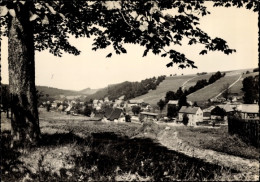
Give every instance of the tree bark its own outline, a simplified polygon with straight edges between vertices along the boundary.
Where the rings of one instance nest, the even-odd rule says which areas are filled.
[[[12,145],[20,145],[24,146],[37,144],[40,134],[39,122],[37,106],[37,102],[35,82],[35,69],[34,48],[33,31],[33,27],[29,20],[29,10],[26,5],[21,8],[16,6],[16,16],[10,16],[8,31],[8,48],[9,56],[8,54],[9,72],[9,81],[11,100],[11,111],[13,116],[11,120],[11,133],[13,138]]]

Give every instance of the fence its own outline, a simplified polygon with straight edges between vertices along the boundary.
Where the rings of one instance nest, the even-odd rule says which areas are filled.
[[[254,119],[246,120],[238,118],[233,117],[229,117],[231,118],[228,118],[228,130],[229,134],[236,134],[243,140],[247,142],[249,142],[254,146],[259,147],[260,142],[259,141],[259,130],[260,132],[259,123],[259,119]]]

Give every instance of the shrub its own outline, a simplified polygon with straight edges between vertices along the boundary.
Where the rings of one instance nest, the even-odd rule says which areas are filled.
[[[184,114],[182,122],[186,127],[188,125],[189,119],[187,115],[188,114]]]

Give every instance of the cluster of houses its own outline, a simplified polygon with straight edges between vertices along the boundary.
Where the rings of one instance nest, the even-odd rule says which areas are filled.
[[[152,106],[146,103],[142,100],[136,100],[134,99],[126,101],[123,95],[114,101],[110,101],[107,97],[102,100],[95,99],[93,102],[88,104],[90,106],[96,111],[96,114],[92,113],[90,117],[98,117],[104,121],[126,122],[130,121],[131,116],[133,116],[132,109],[135,106],[139,106],[141,110],[138,116],[138,121],[155,120],[159,120],[162,116],[159,112],[155,112]],[[254,104],[230,103],[219,103],[203,109],[198,106],[191,106],[194,104],[192,102],[188,101],[189,106],[182,106],[179,110],[176,118],[171,118],[175,121],[182,122],[184,117],[184,116],[188,117],[188,126],[195,126],[199,123],[204,121],[215,120],[221,117],[213,114],[212,115],[212,110],[217,107],[223,109],[226,113],[225,117],[222,117],[223,121],[227,120],[227,115],[237,112],[241,115],[242,119],[259,118],[259,108],[258,104]],[[51,107],[55,108],[59,111],[63,111],[73,114],[73,109],[76,104],[80,106],[85,107],[84,102],[76,102],[75,100],[67,101],[67,106],[63,106],[62,101],[56,100],[51,103]],[[174,106],[178,107],[178,100],[170,100],[166,106],[166,112],[169,106]],[[104,110],[102,109],[104,105],[109,106]]]

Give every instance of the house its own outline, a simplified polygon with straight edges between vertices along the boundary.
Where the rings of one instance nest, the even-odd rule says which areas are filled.
[[[238,106],[237,105],[237,110],[241,113],[242,119],[247,119],[258,118],[259,120],[259,105],[257,104],[242,104]]]
[[[168,111],[168,108],[171,107],[178,107],[178,100],[169,100],[166,106],[166,111]]]
[[[168,105],[172,105],[178,107],[178,100],[169,100],[168,103]]]
[[[123,122],[125,121],[125,117],[122,109],[116,108],[107,108],[105,111],[103,121],[109,121],[107,120],[111,121],[118,122]]]
[[[146,121],[150,119],[153,120],[157,120],[158,118],[158,114],[157,113],[145,112],[141,112],[140,115],[140,120],[142,121]]]
[[[190,126],[195,126],[197,122],[199,122],[203,121],[203,112],[200,107],[192,107],[182,106],[180,110],[179,109],[178,117],[179,121],[183,121],[184,114],[185,116],[186,114],[189,119],[188,124]]]
[[[72,106],[70,104],[65,110],[66,113],[69,114],[70,114],[70,113],[72,110]]]
[[[60,105],[57,110],[60,112],[62,112],[63,108],[63,105]]]
[[[229,104],[219,104],[221,105],[216,105],[219,107],[223,109],[228,113],[230,113],[234,111],[237,107],[237,105]]]
[[[206,119],[210,119],[211,115],[211,111],[216,107],[214,106],[210,106],[209,108],[203,109],[203,119],[205,120]]]
[[[136,100],[132,99],[133,100],[129,100],[128,107],[137,106],[142,106],[140,105],[144,102],[143,99]]]

